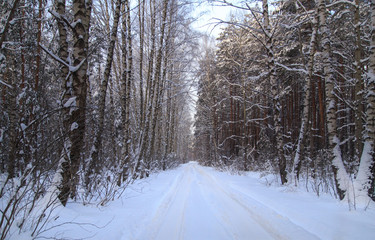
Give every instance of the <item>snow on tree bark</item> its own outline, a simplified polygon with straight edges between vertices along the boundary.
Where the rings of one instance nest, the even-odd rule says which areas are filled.
[[[73,32],[73,47],[72,58],[69,63],[69,72],[66,76],[67,81],[65,87],[64,106],[69,95],[71,96],[67,101],[74,98],[74,103],[68,105],[64,115],[65,130],[69,132],[68,141],[65,145],[67,151],[65,161],[61,164],[62,168],[62,178],[61,185],[58,187],[60,191],[59,198],[64,207],[70,197],[74,198],[76,194],[76,189],[79,180],[77,174],[80,164],[84,141],[86,105],[87,85],[87,61],[88,39],[91,11],[92,0],[73,0],[73,6],[74,24],[71,25]],[[61,11],[65,11],[65,1],[56,1],[61,7]],[[62,36],[66,36],[66,32],[62,31]]]
[[[354,184],[355,191],[356,197],[356,202],[361,205],[367,206],[367,205],[370,200],[369,196],[374,197],[375,190],[374,187],[374,161],[375,131],[375,0],[371,0],[371,35],[369,63],[368,80],[367,84],[366,99],[367,104],[366,109],[366,122],[364,139],[365,139],[359,167],[357,175]]]
[[[7,33],[12,20],[15,12],[17,8],[17,6],[19,2],[19,0],[14,0],[13,5],[8,16],[7,20],[3,29],[1,33],[0,44],[0,49],[4,48],[3,47],[2,45],[6,38]]]
[[[154,147],[156,131],[156,126],[159,114],[160,108],[160,102],[161,102],[160,98],[162,95],[163,87],[162,66],[163,60],[163,56],[165,56],[163,61],[167,61],[166,56],[167,56],[167,52],[169,48],[165,46],[165,42],[168,43],[168,39],[169,35],[165,33],[166,28],[167,24],[167,17],[169,5],[169,0],[163,0],[163,6],[162,23],[160,36],[159,43],[160,44],[156,60],[155,75],[155,91],[156,91],[154,99],[154,105],[153,103],[154,108],[152,120],[151,134],[151,138],[150,145],[147,158],[150,158],[154,153]],[[165,52],[163,52],[166,51],[166,55]]]
[[[345,197],[345,193],[349,194],[350,189],[349,188],[350,180],[343,163],[341,150],[340,147],[340,141],[337,134],[337,125],[336,110],[337,104],[335,95],[334,76],[331,58],[331,45],[329,37],[329,29],[327,25],[327,20],[326,18],[327,12],[325,0],[318,0],[320,31],[321,35],[322,53],[324,77],[326,86],[325,90],[326,96],[326,105],[327,127],[329,146],[330,154],[330,158],[334,175],[337,192],[341,200]],[[354,194],[350,193],[350,198],[352,198]]]
[[[268,0],[262,0],[263,16],[264,20],[263,25],[265,37],[266,45],[265,43],[267,53],[268,61],[268,66],[270,79],[272,100],[273,104],[273,111],[274,131],[276,142],[276,155],[278,159],[279,171],[281,182],[283,184],[287,183],[286,160],[284,153],[284,145],[282,129],[281,121],[282,115],[281,110],[281,106],[279,92],[279,85],[277,81],[276,69],[275,62],[275,58],[273,50],[273,42],[270,23],[268,5]]]
[[[133,81],[133,53],[132,38],[130,9],[130,5],[129,1],[125,1],[122,11],[123,18],[122,23],[122,59],[123,71],[121,77],[121,89],[122,93],[121,102],[122,107],[121,109],[122,123],[124,127],[124,132],[123,130],[124,137],[122,145],[121,157],[120,162],[120,175],[118,181],[118,185],[127,178],[130,160],[130,143],[131,137],[130,125],[131,89],[131,85]],[[134,170],[132,174],[136,173]]]
[[[97,132],[95,136],[92,150],[91,155],[91,160],[89,164],[87,173],[86,174],[86,186],[88,186],[90,181],[90,177],[94,172],[98,173],[99,169],[98,168],[98,164],[99,154],[102,148],[102,140],[104,121],[105,104],[106,100],[108,83],[110,77],[110,73],[112,68],[113,57],[115,45],[117,38],[118,27],[120,15],[120,11],[122,2],[121,0],[117,0],[116,3],[115,13],[113,21],[113,24],[110,37],[110,42],[107,54],[105,70],[104,71],[104,77],[102,82],[100,86],[99,94],[98,111],[98,125]]]
[[[53,182],[58,185],[59,192],[58,196],[63,205],[65,205],[69,196],[70,188],[69,174],[70,150],[71,144],[69,136],[64,142],[64,146],[62,151],[57,173],[61,175],[61,181]],[[71,78],[69,73],[69,69],[67,65],[62,64],[61,67],[60,78],[63,82],[62,89],[63,87],[63,96],[62,103],[64,107],[63,114],[63,119],[64,131],[68,133],[70,128],[69,123],[70,107],[72,104],[66,104],[72,99]],[[66,26],[60,16],[65,16],[66,2],[64,1],[56,1],[55,4],[56,11],[59,17],[57,20],[59,35],[59,57],[65,62],[69,65],[68,58],[68,52],[67,31]]]
[[[156,110],[155,108],[158,100],[159,94],[159,87],[161,79],[161,75],[162,53],[164,40],[165,36],[164,32],[165,30],[168,6],[169,0],[164,0],[163,3],[162,22],[159,43],[160,44],[156,58],[156,64],[154,70],[154,78],[151,77],[153,71],[151,72],[152,67],[153,63],[152,59],[150,60],[148,76],[149,88],[149,93],[147,113],[146,119],[144,123],[145,124],[142,138],[141,142],[141,146],[140,153],[135,166],[135,172],[138,172],[140,167],[141,161],[144,161],[146,166],[149,165],[155,137],[155,133],[154,131],[156,123]],[[151,53],[153,53],[154,47],[154,41],[156,36],[152,35],[152,44]],[[143,173],[147,176],[148,172],[147,171]],[[155,30],[153,25],[153,27],[152,32],[156,31]]]
[[[145,0],[138,0],[138,5],[139,5],[138,9],[139,25],[139,32],[140,30],[139,37],[139,45],[140,43],[139,49],[140,53],[139,54],[139,77],[140,81],[139,85],[140,103],[140,124],[142,127],[145,116],[144,115],[145,110],[144,103],[144,99],[143,86],[144,82],[143,77],[143,63],[144,47],[145,17]]]
[[[305,140],[305,136],[307,132],[308,123],[309,119],[309,110],[311,94],[310,88],[314,73],[314,58],[316,51],[317,34],[318,26],[318,9],[316,9],[314,16],[312,20],[313,30],[311,37],[310,44],[310,50],[308,63],[307,68],[307,72],[306,81],[304,85],[303,110],[301,122],[300,132],[299,133],[297,147],[293,162],[292,179],[295,178],[296,182],[298,181],[300,171],[301,163],[301,158],[304,152],[306,142]]]
[[[355,7],[354,20],[356,45],[355,54],[355,139],[356,137],[355,146],[355,153],[357,158],[359,159],[362,151],[363,145],[363,137],[362,139],[363,125],[362,118],[364,109],[362,104],[363,98],[363,84],[362,73],[361,52],[363,51],[362,46],[361,35],[360,12],[360,0],[355,0]]]

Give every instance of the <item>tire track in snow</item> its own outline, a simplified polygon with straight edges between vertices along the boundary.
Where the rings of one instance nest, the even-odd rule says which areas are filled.
[[[238,203],[224,191],[220,187],[220,186],[212,181],[210,177],[202,170],[198,166],[194,166],[195,169],[202,182],[204,183],[201,188],[201,193],[207,202],[211,202],[211,207],[215,215],[218,219],[231,235],[230,239],[260,239],[264,240],[269,239],[275,239],[274,235],[270,234],[270,232],[261,225],[250,215],[248,213],[241,204]],[[280,239],[279,235],[276,239]]]
[[[205,171],[202,167],[196,165],[194,167],[200,174],[202,176],[207,179],[207,181],[211,186],[212,189],[217,189],[231,199],[240,206],[248,213],[250,218],[254,219],[258,225],[262,226],[266,231],[276,239],[295,239],[297,235],[301,239],[319,239],[317,236],[309,232],[305,229],[300,226],[295,224],[285,217],[279,214],[272,209],[264,205],[263,204],[247,195],[245,200],[239,195],[245,195],[230,187],[224,183],[218,180],[213,176]],[[234,190],[236,194],[232,191]]]
[[[296,235],[301,239],[319,239],[302,228],[263,204],[247,195],[242,194],[219,180],[196,163],[190,163],[183,166],[181,173],[177,176],[160,202],[158,207],[148,222],[148,226],[141,236],[137,237],[138,240],[154,240],[158,239],[169,240],[185,239],[198,240],[202,240],[213,239],[217,240],[232,239],[296,239]]]
[[[192,200],[196,201],[192,203],[193,207],[197,205],[204,205],[203,211],[204,210],[203,214],[194,217],[199,218],[204,218],[208,216],[211,216],[211,221],[216,228],[212,229],[218,233],[214,236],[207,237],[205,238],[201,236],[197,239],[213,239],[217,240],[222,239],[236,239],[232,231],[228,228],[229,222],[224,222],[220,220],[221,216],[217,212],[215,208],[213,208],[213,202],[206,198],[203,190],[205,183],[201,181],[198,171],[194,168],[193,174],[194,172],[194,179],[192,189],[195,189],[195,196]],[[210,228],[201,223],[202,224],[201,229],[206,230]]]
[[[184,228],[184,222],[186,206],[186,202],[190,189],[192,179],[191,178],[191,167],[187,164],[182,172],[176,179],[171,186],[169,191],[165,194],[156,212],[153,216],[149,226],[145,231],[139,238],[140,239],[150,240],[155,239],[183,239]],[[165,225],[172,222],[167,220],[169,218],[174,218],[173,224],[174,226]],[[180,205],[181,198],[183,201],[183,208],[175,207]],[[179,186],[187,186],[188,188],[183,189]]]

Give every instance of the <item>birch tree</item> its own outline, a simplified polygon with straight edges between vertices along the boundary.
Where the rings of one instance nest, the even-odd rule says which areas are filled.
[[[355,193],[358,203],[363,206],[367,206],[370,200],[368,196],[374,198],[375,187],[374,183],[375,179],[374,155],[375,133],[375,46],[375,1],[373,0],[371,2],[371,35],[369,63],[369,69],[367,75],[368,80],[367,84],[366,99],[366,120],[365,133],[364,138],[365,140],[360,161],[359,169],[356,177],[354,186],[356,191]]]
[[[273,106],[273,120],[276,142],[276,151],[278,160],[281,183],[284,184],[287,182],[286,159],[284,153],[284,144],[282,131],[281,120],[281,110],[280,95],[279,85],[277,79],[275,63],[275,58],[273,50],[273,34],[271,30],[269,15],[268,4],[267,0],[262,0],[263,14],[263,24],[262,28],[265,35],[265,45],[268,58],[268,65],[269,75],[270,81]]]
[[[322,35],[321,37],[322,51],[323,67],[325,83],[326,103],[327,127],[330,154],[330,158],[332,162],[332,167],[333,171],[338,195],[341,200],[345,197],[345,192],[349,189],[350,180],[346,171],[344,164],[343,164],[340,146],[340,141],[337,135],[337,129],[336,108],[337,104],[335,94],[334,81],[334,77],[331,58],[331,45],[329,37],[329,29],[327,25],[327,18],[326,20],[327,12],[326,5],[324,0],[319,0],[318,3],[319,13],[320,31]]]
[[[160,83],[161,79],[162,53],[165,35],[165,31],[167,15],[168,6],[169,0],[163,0],[162,22],[159,43],[159,48],[156,57],[155,69],[154,78],[151,78],[152,74],[151,69],[153,63],[152,59],[149,64],[148,81],[149,93],[147,110],[147,114],[145,122],[145,126],[142,138],[140,154],[135,167],[137,173],[142,160],[147,168],[149,167],[151,154],[152,154],[154,141],[155,137],[155,125],[157,120],[156,115],[156,111],[155,107],[158,100]],[[151,59],[152,58],[154,45],[154,36],[152,35]],[[149,175],[148,170],[146,170],[145,175]],[[152,23],[154,20],[152,18]]]
[[[318,9],[315,9],[314,14],[311,20],[312,27],[312,31],[309,49],[309,56],[307,66],[307,74],[305,82],[303,85],[303,109],[301,122],[295,156],[294,155],[292,174],[292,178],[297,178],[294,180],[298,181],[301,165],[301,158],[303,157],[306,143],[306,137],[309,121],[310,102],[311,96],[311,91],[310,87],[314,77],[314,61],[316,50],[317,39],[318,29],[318,20],[319,14]]]
[[[115,45],[117,38],[118,26],[120,17],[120,13],[122,1],[121,0],[117,0],[116,5],[111,33],[110,36],[110,40],[106,59],[106,63],[103,80],[100,85],[98,106],[99,108],[98,113],[99,111],[98,118],[98,128],[95,136],[91,154],[91,161],[88,168],[88,172],[86,174],[86,185],[88,186],[90,180],[90,176],[94,171],[97,175],[99,170],[98,165],[99,155],[101,151],[102,147],[102,139],[104,122],[105,102],[106,102],[107,90],[109,80],[112,67],[113,58]]]
[[[75,198],[76,192],[76,187],[79,181],[77,173],[81,162],[81,155],[83,151],[85,124],[87,85],[87,60],[88,38],[90,22],[92,1],[78,0],[73,1],[73,23],[68,22],[65,14],[66,8],[65,0],[56,2],[56,13],[53,14],[59,22],[60,48],[60,58],[54,57],[63,65],[62,72],[62,78],[65,79],[63,87],[64,93],[62,103],[65,110],[63,115],[65,131],[68,133],[68,138],[64,143],[64,149],[62,155],[62,159],[60,160],[58,174],[61,174],[61,180],[58,187],[59,191],[58,197],[65,207],[69,197]],[[67,28],[72,28],[73,36],[73,47],[69,57],[67,38]]]
[[[124,127],[124,139],[122,145],[122,155],[120,165],[120,178],[118,179],[119,183],[126,178],[128,174],[128,170],[130,166],[130,143],[131,139],[130,132],[130,118],[131,85],[133,81],[133,67],[132,38],[130,10],[130,2],[126,0],[122,11],[123,15],[122,30],[122,63],[123,71],[121,79],[121,88],[122,94],[121,100],[122,106],[121,113],[122,119],[122,123]]]

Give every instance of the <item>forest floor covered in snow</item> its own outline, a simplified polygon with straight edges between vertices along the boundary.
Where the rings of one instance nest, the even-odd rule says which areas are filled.
[[[375,207],[373,203],[365,210],[349,211],[348,205],[327,194],[320,197],[301,188],[270,185],[264,178],[260,178],[258,173],[247,173],[243,175],[234,175],[198,165],[196,162],[190,162],[175,169],[151,175],[150,178],[138,180],[127,188],[121,198],[114,201],[103,207],[71,202],[65,207],[58,207],[54,212],[55,217],[51,216],[52,220],[46,228],[52,228],[41,234],[41,237],[64,239],[121,239],[126,240],[135,239],[140,240],[163,239],[167,240],[182,239],[201,240],[213,239],[217,240],[222,239],[374,239],[375,233]],[[14,234],[11,239],[19,239],[22,237]]]

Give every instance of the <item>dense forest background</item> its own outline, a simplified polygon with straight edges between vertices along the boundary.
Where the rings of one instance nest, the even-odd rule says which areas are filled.
[[[120,195],[128,184],[138,178],[147,177],[151,172],[171,168],[183,162],[196,159],[202,164],[237,171],[257,170],[277,174],[281,184],[304,184],[316,193],[329,192],[341,199],[347,200],[354,209],[358,203],[368,203],[375,195],[374,141],[375,137],[375,33],[375,2],[364,0],[337,0],[231,1],[217,0],[209,3],[237,9],[239,13],[226,22],[218,16],[217,24],[223,28],[219,39],[211,41],[192,28],[194,9],[198,3],[186,0],[6,0],[0,2],[0,100],[0,168],[1,178],[0,195],[2,199],[0,227],[3,240],[13,225],[16,216],[25,216],[16,226],[22,231],[27,228],[35,237],[41,232],[54,204],[66,205],[70,198],[85,204],[94,201],[103,205]],[[192,117],[194,99],[196,102],[196,116]]]
[[[373,159],[374,139],[374,59],[374,3],[369,1],[299,1],[271,1],[245,2],[213,1],[217,4],[230,6],[241,11],[243,16],[235,16],[229,21],[218,21],[227,24],[217,41],[217,49],[212,48],[208,42],[199,63],[200,67],[195,135],[195,149],[203,164],[214,166],[228,166],[241,170],[270,171],[279,175],[281,184],[292,183],[298,185],[301,179],[306,187],[318,194],[323,191],[333,193],[340,199],[347,198],[349,202],[354,203],[367,199],[367,194],[374,199],[374,178],[375,172]]]

